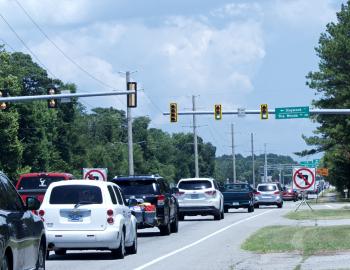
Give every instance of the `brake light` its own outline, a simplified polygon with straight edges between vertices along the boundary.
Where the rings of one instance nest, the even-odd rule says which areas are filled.
[[[165,195],[158,195],[157,198],[157,205],[164,205],[165,203]]]
[[[253,193],[255,194],[253,195],[261,195],[261,193],[257,191]]]
[[[277,195],[281,193],[279,191],[275,191],[275,192],[273,193]]]
[[[155,212],[156,210],[156,206],[151,204],[149,205],[145,205],[144,207],[144,211],[147,212]]]
[[[216,195],[216,190],[212,190],[211,191],[207,191],[204,193],[210,196],[214,196],[213,197]]]
[[[114,213],[112,209],[108,209],[110,210],[107,210],[107,215],[109,216],[113,216]]]
[[[41,209],[42,210],[38,210],[40,211],[38,212],[40,217],[43,217],[45,215],[45,211]]]
[[[115,222],[114,221],[113,217],[108,217],[107,220],[108,224],[112,224],[111,225]]]
[[[182,192],[180,191],[176,193],[176,194],[174,195],[178,197],[181,196],[185,194],[185,192]]]

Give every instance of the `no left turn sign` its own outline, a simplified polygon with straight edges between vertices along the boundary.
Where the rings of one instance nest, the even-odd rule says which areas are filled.
[[[107,181],[107,169],[105,168],[84,168],[83,171],[83,179],[94,180]]]
[[[315,182],[315,168],[307,168],[301,167],[303,168],[298,167],[300,168],[293,168],[293,188],[301,190],[314,190]]]

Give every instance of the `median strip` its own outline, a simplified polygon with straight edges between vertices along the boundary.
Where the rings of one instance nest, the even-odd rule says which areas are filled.
[[[343,209],[331,209],[333,210],[327,209],[323,209],[311,211],[307,210],[300,211],[296,212],[294,211],[289,213],[284,216],[287,218],[297,220],[321,220],[342,219],[350,219],[350,209],[346,208],[341,208]]]

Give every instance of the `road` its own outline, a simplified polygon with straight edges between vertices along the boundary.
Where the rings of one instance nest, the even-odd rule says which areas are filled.
[[[285,203],[284,208],[268,207],[257,209],[253,213],[249,213],[244,209],[235,210],[231,209],[229,213],[225,214],[225,219],[220,221],[214,221],[211,216],[205,217],[186,217],[185,221],[180,222],[179,233],[168,236],[160,236],[157,229],[153,229],[139,230],[139,239],[138,254],[127,256],[122,260],[118,260],[112,259],[108,251],[104,252],[100,251],[74,251],[70,252],[65,256],[57,256],[52,253],[47,264],[47,269],[51,270],[62,269],[66,270],[75,269],[93,270],[100,269],[108,270],[109,269],[135,269],[139,270],[144,269],[199,269],[203,270],[208,269],[236,269],[236,265],[254,255],[250,253],[240,250],[241,243],[252,233],[262,227],[275,224],[286,212],[294,207],[294,203]]]

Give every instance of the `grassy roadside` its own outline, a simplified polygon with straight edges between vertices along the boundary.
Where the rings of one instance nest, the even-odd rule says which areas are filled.
[[[242,245],[242,249],[255,252],[267,253],[280,252],[299,252],[304,256],[308,256],[319,253],[341,251],[346,250],[350,250],[350,226],[309,227],[281,226],[269,226],[259,230],[248,238]]]
[[[350,211],[349,207],[345,207],[341,209],[323,209],[311,211],[309,210],[304,210],[296,212],[291,212],[287,213],[284,217],[291,219],[298,220],[312,220],[316,219],[320,220],[341,219],[350,219]]]

